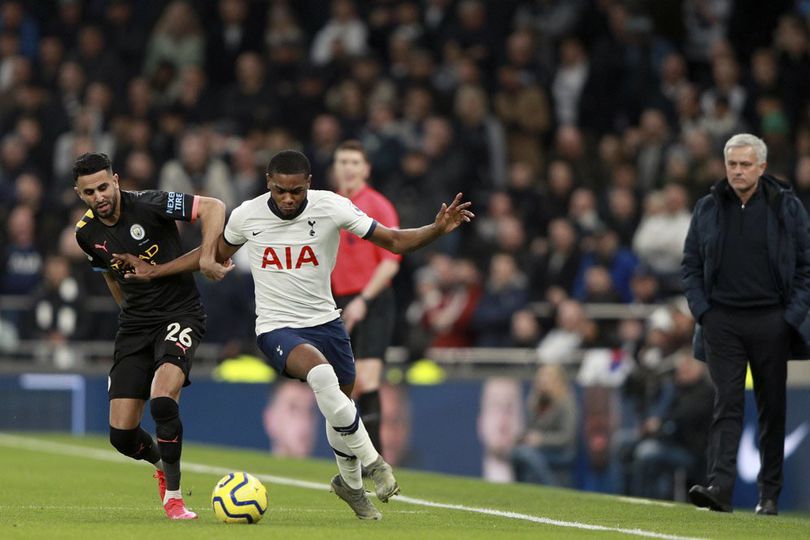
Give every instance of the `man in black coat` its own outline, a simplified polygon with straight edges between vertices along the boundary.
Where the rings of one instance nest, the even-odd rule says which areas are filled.
[[[708,446],[708,486],[694,485],[688,494],[695,505],[725,512],[732,511],[731,500],[736,474],[736,458],[742,429],[746,367],[750,363],[759,420],[761,469],[758,477],[759,499],[756,514],[777,514],[777,503],[783,481],[787,362],[788,358],[807,358],[810,339],[810,222],[802,204],[789,186],[765,174],[767,149],[763,140],[749,134],[737,134],[729,139],[724,150],[727,178],[714,185],[710,194],[700,199],[695,207],[685,245],[682,267],[682,281],[691,312],[698,323],[694,338],[695,358],[706,360],[715,390],[714,408]]]

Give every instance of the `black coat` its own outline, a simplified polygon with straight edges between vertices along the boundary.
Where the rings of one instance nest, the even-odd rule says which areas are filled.
[[[768,207],[766,231],[769,264],[785,310],[785,319],[795,331],[791,345],[791,359],[810,359],[810,269],[810,220],[801,202],[794,193],[791,187],[768,175],[763,175],[760,180]],[[698,201],[695,207],[685,244],[681,275],[685,295],[694,319],[699,322],[702,316],[710,307],[710,296],[717,276],[724,243],[725,219],[721,197],[730,194],[732,188],[724,178],[711,188],[711,193]],[[701,324],[696,324],[693,342],[695,358],[705,361],[705,351]]]

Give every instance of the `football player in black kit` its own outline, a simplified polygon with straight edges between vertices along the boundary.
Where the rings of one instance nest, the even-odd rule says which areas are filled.
[[[115,255],[128,253],[153,264],[168,262],[183,254],[175,220],[192,222],[199,218],[202,224],[199,269],[207,278],[219,280],[233,267],[228,263],[222,265],[215,261],[216,242],[224,227],[225,205],[217,199],[180,193],[153,191],[133,192],[119,190],[118,174],[113,174],[109,158],[103,153],[89,153],[78,156],[73,167],[75,191],[89,209],[76,226],[76,240],[89,259],[94,269],[101,272],[114,298],[121,308],[114,352],[114,362],[109,375],[109,416],[111,444],[122,454],[155,464],[160,495],[167,516],[172,519],[195,519],[197,514],[186,509],[180,490],[180,461],[183,433],[178,406],[181,388],[190,384],[189,373],[194,352],[205,331],[205,316],[192,273],[183,273],[142,282],[126,278],[127,268]],[[148,399],[156,427],[157,443],[139,426]]]

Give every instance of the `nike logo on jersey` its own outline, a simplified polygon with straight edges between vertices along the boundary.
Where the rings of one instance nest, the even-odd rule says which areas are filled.
[[[759,452],[754,442],[755,434],[755,428],[749,425],[745,427],[742,435],[738,452],[738,472],[741,479],[746,482],[751,483],[756,481],[760,468],[760,459]],[[804,422],[790,433],[786,435],[784,445],[784,458],[785,460],[796,451],[810,430],[807,422]]]
[[[179,441],[179,435],[174,438],[175,439],[169,440],[162,439],[159,437],[157,437],[157,442],[160,443],[178,443]]]
[[[262,231],[258,231],[260,232],[252,232],[252,234],[254,237],[258,235],[259,233],[260,235]]]
[[[106,240],[101,244],[97,244],[99,243],[94,244],[94,248],[102,250],[107,253],[109,253],[107,246],[107,240]]]

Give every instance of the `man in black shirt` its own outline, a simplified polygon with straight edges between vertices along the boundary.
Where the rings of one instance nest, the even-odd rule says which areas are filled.
[[[803,206],[789,185],[765,174],[767,149],[763,140],[748,134],[737,134],[729,139],[724,150],[727,178],[719,182],[696,204],[685,244],[682,272],[684,289],[692,314],[698,323],[694,339],[695,358],[706,360],[715,390],[714,408],[708,443],[708,486],[694,485],[688,493],[694,505],[724,512],[732,512],[731,499],[736,476],[736,459],[743,423],[746,368],[750,364],[759,419],[761,469],[758,476],[759,499],[756,514],[775,515],[783,481],[787,362],[789,358],[807,358],[810,339],[810,222]]]
[[[109,158],[100,152],[78,156],[73,168],[76,193],[90,209],[76,225],[76,239],[95,270],[100,271],[121,310],[114,354],[114,363],[109,375],[110,423],[110,442],[120,452],[135,459],[143,459],[155,464],[160,494],[167,516],[172,519],[194,519],[198,515],[186,509],[180,490],[180,461],[183,431],[178,406],[181,388],[190,384],[189,373],[194,352],[205,331],[205,316],[193,277],[190,273],[177,274],[147,282],[127,279],[128,268],[115,255],[129,253],[153,265],[170,261],[183,254],[175,220],[194,222],[198,217],[202,222],[202,244],[200,249],[199,266],[203,274],[212,279],[221,279],[233,267],[219,264],[214,259],[217,239],[223,229],[225,216],[224,204],[216,199],[185,194],[154,191],[132,192],[119,190],[117,173],[113,175]],[[156,426],[157,448],[152,437],[139,426],[148,399]]]

